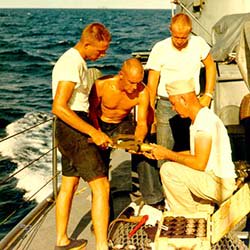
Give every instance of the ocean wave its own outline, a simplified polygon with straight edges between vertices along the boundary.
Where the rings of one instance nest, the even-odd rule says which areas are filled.
[[[17,61],[19,60],[23,62],[23,61],[34,62],[40,62],[38,63],[45,62],[49,62],[49,60],[40,55],[30,51],[28,52],[22,49],[12,49],[14,50],[9,50],[1,51],[0,54],[1,59],[5,61]]]
[[[8,13],[0,12],[0,17],[6,17],[11,15]]]
[[[0,50],[1,50],[6,47],[7,48],[11,47],[11,44],[9,42],[2,39],[0,39],[0,47],[1,45]],[[13,44],[12,47],[14,48]]]
[[[17,73],[20,73],[28,75],[32,74],[34,76],[38,76],[36,75],[42,76],[46,76],[51,75],[51,73],[53,66],[48,62],[44,63],[27,63],[27,65],[20,65],[14,68]]]
[[[12,66],[12,65],[8,63],[3,63],[5,64],[0,63],[0,72],[4,72],[9,71],[9,70]]]
[[[1,156],[7,158],[12,162],[17,165],[17,171],[22,168],[29,165],[31,161],[35,161],[35,163],[26,168],[14,177],[18,180],[16,186],[17,188],[26,190],[23,198],[28,199],[37,190],[49,180],[51,176],[51,169],[52,165],[51,160],[52,158],[51,153],[42,158],[38,161],[36,161],[40,156],[50,150],[52,146],[51,127],[51,122],[47,122],[35,127],[31,131],[27,131],[0,143],[0,152]],[[52,118],[51,113],[41,112],[32,112],[25,114],[25,116],[13,122],[6,127],[6,137],[4,139],[18,133],[22,132],[35,125],[46,121]],[[51,191],[51,186],[47,187],[35,197],[37,201],[40,201],[46,197]]]
[[[1,226],[0,235],[0,239],[4,237],[6,233],[12,229],[17,223],[17,221],[19,221],[37,205],[37,203],[35,200],[29,201],[25,200],[23,197],[25,193],[25,190],[16,188],[17,182],[17,181],[14,177],[12,180],[5,184],[0,186],[0,192],[5,195],[0,195],[0,207],[1,205],[0,214],[0,220]],[[2,168],[2,163],[1,166]]]
[[[37,48],[42,49],[53,49],[62,48],[71,47],[75,45],[75,42],[67,40],[59,40],[61,41],[57,41],[52,43],[53,42],[42,43],[38,45],[36,45]]]
[[[16,23],[18,22],[14,23],[12,21],[12,23],[8,21],[4,22],[2,22],[1,25],[2,28],[9,28],[7,29],[11,28],[10,29],[18,28],[22,27],[22,24],[20,23]],[[7,16],[6,14],[5,16]]]
[[[119,69],[120,64],[119,67],[117,64],[117,66],[112,64],[110,65],[104,64],[102,65],[98,64],[96,65],[91,65],[91,67],[95,67],[99,69],[104,73],[107,71],[118,71]]]
[[[4,118],[0,118],[0,128],[4,128],[8,125],[10,121],[8,119]]]
[[[1,108],[1,119],[3,119],[3,123],[1,123],[1,128],[6,128],[7,125],[16,120],[22,117],[25,113],[20,107],[18,108],[12,107],[8,107],[6,106]],[[4,131],[2,131],[0,132],[6,134],[6,133],[5,129]]]
[[[51,177],[51,154],[50,154],[35,163],[5,182],[0,185],[0,193],[5,195],[0,195],[0,220],[1,224],[0,239],[4,237],[7,232],[16,225],[17,221],[19,221],[28,213],[42,200],[50,194],[52,190],[52,186],[47,186],[33,198],[34,193],[44,185]],[[20,132],[46,120],[53,118],[51,114],[44,112],[32,112],[26,114],[21,118],[9,124],[5,130],[5,137],[0,138],[0,179],[3,180],[10,175],[24,167],[51,148],[51,123],[45,123],[33,129],[29,132],[24,133],[5,141],[1,141],[12,135]],[[1,119],[1,124],[5,120]]]

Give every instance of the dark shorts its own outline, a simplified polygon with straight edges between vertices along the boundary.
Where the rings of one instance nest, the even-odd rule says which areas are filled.
[[[135,128],[135,123],[130,115],[126,116],[121,122],[116,124],[112,123],[107,123],[99,119],[99,123],[101,130],[109,136],[112,137],[116,136],[120,134],[134,134]]]
[[[108,135],[110,137],[114,137],[120,134],[134,134],[135,128],[135,123],[130,115],[129,115],[119,123],[116,124],[112,123],[107,123],[99,119],[99,125],[102,131]],[[100,147],[99,151],[104,163],[105,163],[107,169],[109,168],[110,160],[111,148],[105,149],[101,149]]]
[[[94,144],[88,142],[89,136],[78,131],[74,129],[70,126],[65,123],[61,120],[57,118],[56,125],[56,138],[58,142],[58,148],[62,155],[62,174],[65,176],[77,176],[81,177],[88,182],[97,178],[107,176],[107,170],[103,162],[99,152],[98,147]],[[86,112],[76,112],[82,119],[89,123],[89,121]]]

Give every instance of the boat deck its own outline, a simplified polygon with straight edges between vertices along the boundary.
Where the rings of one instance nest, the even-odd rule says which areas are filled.
[[[27,233],[20,238],[13,240],[12,244],[7,247],[2,248],[0,243],[0,250],[50,250],[54,249],[56,236],[55,217],[55,205],[46,213],[44,213],[40,219],[35,222],[32,226],[27,226]],[[81,180],[73,201],[71,215],[68,227],[68,233],[71,238],[84,238],[88,240],[88,244],[86,250],[95,250],[95,238],[90,228],[91,226],[91,192],[87,184]],[[116,150],[112,152],[112,158],[110,171],[111,189],[117,194],[113,197],[114,207],[115,209],[114,214],[116,218],[121,211],[134,199],[131,195],[132,187],[130,159],[130,154],[129,154],[122,150]],[[237,227],[237,234],[239,238],[244,239],[249,248],[249,224],[245,225],[247,217]],[[24,223],[18,226],[26,227]],[[247,249],[247,245],[245,247],[241,249]],[[219,248],[211,248],[215,250]],[[245,232],[239,232],[243,230]]]
[[[87,250],[95,250],[95,238],[90,228],[91,226],[91,192],[86,182],[81,180],[79,187],[77,191],[73,200],[71,215],[68,227],[68,233],[70,237],[75,238],[84,238],[88,240]],[[42,219],[34,225],[24,239],[20,240],[16,246],[7,249],[16,250],[45,250],[54,249],[55,241],[56,237],[55,216],[55,206],[48,212],[48,213],[44,215]],[[128,163],[131,155],[121,150],[116,150],[112,153],[113,159],[111,162],[111,179],[113,175],[113,179],[111,181],[111,186],[116,178],[120,180],[122,173],[123,177],[121,178],[126,178],[126,173],[119,172],[121,173],[117,175],[115,172],[112,176],[112,171],[120,167],[124,168],[125,167],[130,167]],[[130,183],[126,181],[118,181],[124,185],[120,188],[124,190],[130,188]],[[124,204],[121,203],[121,199],[119,199],[119,205],[117,209],[116,213],[119,213],[119,209],[126,207],[126,200]],[[130,174],[129,168],[127,173]],[[127,184],[127,187],[123,186]]]
[[[95,243],[94,236],[90,229],[91,221],[91,209],[90,211],[91,203],[91,194],[89,188],[85,182],[81,181],[77,192],[75,196],[73,201],[71,214],[70,221],[68,227],[68,232],[70,237],[75,238],[83,238],[88,239],[88,245],[86,249],[92,250],[95,249]],[[55,241],[56,237],[55,216],[55,205],[49,212],[49,213],[45,215],[42,221],[35,226],[34,230],[31,230],[30,232],[24,240],[19,242],[19,244],[12,249],[35,250],[54,249]]]

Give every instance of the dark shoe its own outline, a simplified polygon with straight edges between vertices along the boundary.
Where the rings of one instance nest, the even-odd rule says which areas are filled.
[[[165,200],[164,199],[158,202],[153,204],[148,204],[151,206],[161,211],[164,211],[165,209]]]
[[[78,239],[80,240],[74,239],[70,239],[70,243],[68,245],[64,246],[55,246],[55,250],[82,250],[87,244],[87,240],[83,239]]]

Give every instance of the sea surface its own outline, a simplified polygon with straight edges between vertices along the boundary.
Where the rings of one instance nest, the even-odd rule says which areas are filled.
[[[3,139],[51,118],[51,74],[53,66],[60,55],[69,48],[75,45],[80,37],[82,29],[91,22],[102,22],[112,32],[112,41],[106,57],[94,62],[89,62],[89,67],[97,67],[105,74],[116,74],[119,70],[123,61],[131,56],[132,51],[150,51],[154,43],[169,36],[168,27],[171,15],[171,10],[151,10],[69,9],[0,9],[0,239],[38,203],[51,192],[51,185],[46,186],[43,192],[35,193],[50,179],[52,168],[50,154],[38,161],[35,161],[41,154],[46,153],[51,147],[51,123],[46,123],[27,132],[7,140]],[[3,182],[6,178],[22,168],[26,169],[13,177]],[[34,165],[29,166],[29,161],[34,161]]]

